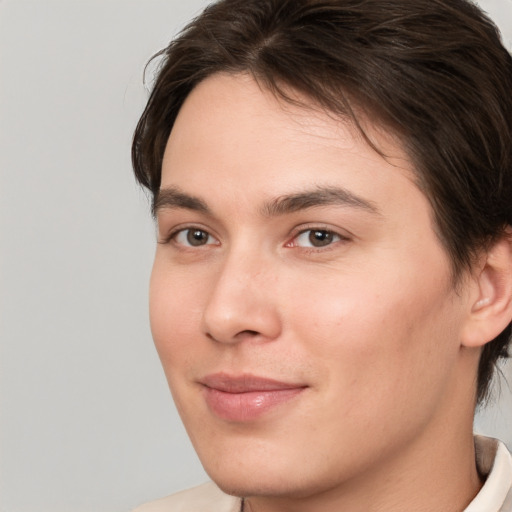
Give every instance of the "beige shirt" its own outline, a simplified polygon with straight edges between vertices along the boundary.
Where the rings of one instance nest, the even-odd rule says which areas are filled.
[[[512,512],[512,457],[503,443],[493,439],[480,436],[475,436],[475,443],[477,464],[480,474],[487,475],[485,483],[481,490],[464,512]],[[141,506],[132,512],[240,512],[242,505],[241,499],[224,494],[214,483],[210,482],[202,485]]]

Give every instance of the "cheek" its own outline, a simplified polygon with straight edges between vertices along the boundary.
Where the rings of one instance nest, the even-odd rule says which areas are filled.
[[[182,360],[195,349],[191,339],[197,338],[198,326],[201,316],[201,287],[194,285],[191,276],[177,274],[164,265],[157,256],[151,276],[149,296],[150,322],[153,339],[166,373],[169,368],[183,366]]]
[[[295,328],[294,337],[299,340],[309,358],[322,366],[326,385],[333,398],[342,388],[346,407],[369,411],[374,409],[369,404],[385,408],[399,396],[416,400],[423,394],[433,396],[442,392],[443,386],[456,359],[458,347],[454,323],[457,308],[446,282],[426,283],[422,272],[411,272],[400,275],[385,274],[370,279],[361,274],[354,279],[354,274],[327,281],[311,279],[301,285],[308,289],[308,293],[300,293],[296,289],[293,295],[300,298],[289,314],[294,318],[288,322]]]

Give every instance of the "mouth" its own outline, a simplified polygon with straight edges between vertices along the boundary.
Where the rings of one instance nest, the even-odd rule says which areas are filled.
[[[247,374],[236,376],[220,373],[207,376],[201,380],[205,400],[208,408],[214,415],[224,420],[234,422],[251,422],[294,399],[304,391],[308,386],[300,383],[290,383]]]

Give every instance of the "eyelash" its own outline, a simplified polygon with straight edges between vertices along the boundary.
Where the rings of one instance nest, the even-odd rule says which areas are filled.
[[[300,249],[302,253],[311,254],[324,253],[335,249],[340,244],[350,242],[351,238],[348,234],[343,234],[339,231],[334,230],[328,226],[316,224],[301,226],[296,229],[291,238],[285,245],[286,248],[296,248]],[[300,237],[310,233],[309,237],[313,232],[319,232],[332,237],[332,240],[327,244],[322,246],[306,245],[299,246],[297,242]]]
[[[186,226],[177,228],[170,232],[163,240],[159,241],[160,244],[165,245],[173,242],[177,245],[182,246],[188,248],[192,248],[201,247],[201,245],[196,246],[190,245],[186,245],[180,242],[176,242],[176,238],[181,234],[184,234],[194,232],[201,232],[206,234],[207,236],[216,240],[216,238],[207,230],[201,227],[197,226]],[[207,244],[202,245],[219,245],[217,244],[205,243]]]
[[[310,227],[298,229],[293,235],[290,241],[286,242],[285,247],[290,248],[298,247],[304,251],[312,253],[317,252],[323,252],[330,249],[334,245],[340,242],[348,242],[350,238],[324,226],[315,225]],[[218,240],[207,230],[198,226],[179,227],[172,231],[166,238],[159,242],[164,245],[173,242],[177,245],[189,249],[193,249],[211,245],[219,245]],[[308,233],[320,233],[332,239],[327,244],[322,246],[306,245],[301,246],[296,243],[298,239]],[[188,237],[193,231],[204,233],[208,237],[216,241],[216,243],[208,243],[194,245],[176,241],[177,237],[182,234]]]

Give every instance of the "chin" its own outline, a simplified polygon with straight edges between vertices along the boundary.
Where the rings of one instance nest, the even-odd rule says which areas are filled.
[[[286,490],[287,470],[276,466],[271,459],[257,462],[247,453],[241,452],[231,457],[222,457],[202,458],[205,471],[221,490],[228,494],[241,497],[261,495],[270,496],[282,494]]]
[[[329,476],[320,471],[316,474],[310,472],[311,468],[307,465],[297,463],[289,464],[276,464],[277,459],[273,457],[264,462],[255,462],[235,460],[232,464],[223,462],[212,468],[205,465],[206,472],[221,490],[227,494],[240,497],[250,497],[259,496],[302,499],[326,490],[330,488]],[[304,473],[305,468],[309,473]]]
[[[229,478],[212,479],[216,484],[224,493],[241,498],[258,497],[276,498],[287,500],[305,500],[314,496],[328,492],[340,486],[339,482],[332,482],[324,480],[316,482],[315,480],[298,478],[292,475],[281,475],[278,481],[268,481],[268,479],[258,479],[250,478],[246,480]]]
[[[279,482],[258,481],[253,478],[244,479],[227,477],[225,478],[211,478],[223,492],[230,495],[240,497],[252,497],[256,496],[275,497],[298,497],[298,491],[289,485],[284,485]],[[303,488],[300,494],[304,494]]]

